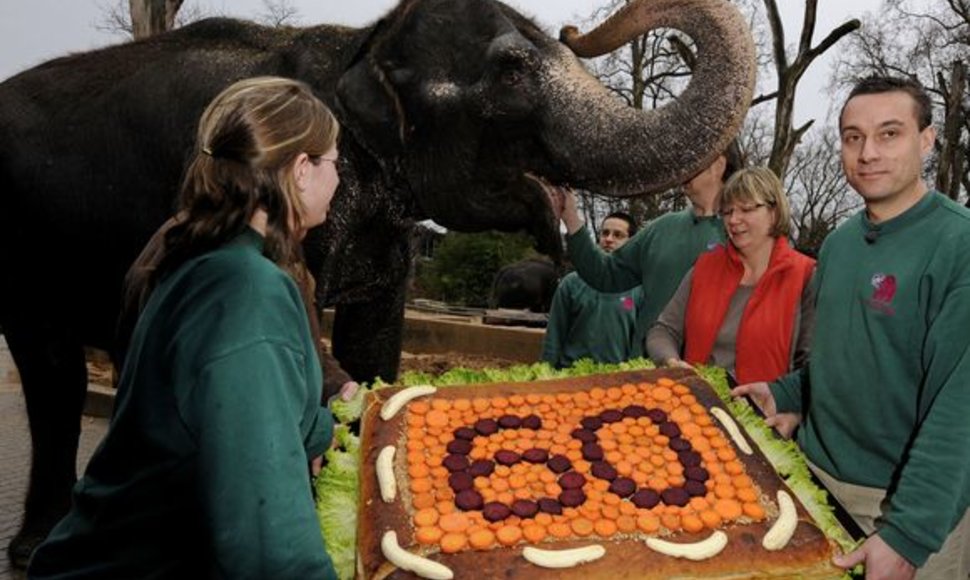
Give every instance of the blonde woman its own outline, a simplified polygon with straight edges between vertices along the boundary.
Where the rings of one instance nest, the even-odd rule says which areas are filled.
[[[300,242],[307,229],[323,222],[339,180],[336,171],[338,124],[331,113],[303,83],[279,78],[255,78],[234,83],[215,98],[203,114],[198,130],[196,155],[187,172],[180,197],[180,220],[166,232],[163,251],[151,281],[151,292],[136,325],[120,379],[115,415],[106,436],[74,490],[72,509],[37,550],[29,567],[30,578],[113,578],[333,578],[335,573],[324,548],[311,494],[308,466],[329,446],[332,432],[331,414],[321,406],[321,371],[300,291],[287,271],[300,260]]]
[[[809,348],[814,316],[814,295],[809,281],[814,271],[814,260],[795,251],[789,246],[790,214],[788,201],[778,178],[768,168],[747,168],[733,175],[725,185],[720,204],[720,212],[729,242],[701,255],[648,333],[647,350],[653,360],[669,366],[712,364],[728,369],[741,383],[772,380],[805,362]]]

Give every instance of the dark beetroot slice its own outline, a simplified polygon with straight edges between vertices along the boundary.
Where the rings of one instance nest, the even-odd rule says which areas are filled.
[[[471,489],[466,489],[456,494],[455,499],[455,505],[463,511],[478,510],[482,509],[484,502],[483,497],[477,490]]]
[[[468,469],[468,473],[473,477],[487,477],[493,473],[495,466],[494,461],[481,459],[473,462]]]
[[[480,434],[486,436],[496,433],[499,428],[498,423],[493,419],[479,419],[474,425],[475,431]]]
[[[694,480],[702,483],[706,481],[710,478],[709,472],[701,466],[692,466],[685,468],[684,475],[687,480]]]
[[[574,489],[581,488],[586,482],[585,476],[575,471],[570,471],[560,476],[558,480],[559,485],[564,489]]]
[[[636,490],[636,484],[632,479],[624,477],[619,477],[612,482],[609,488],[609,491],[621,497],[627,497],[633,494]]]
[[[491,522],[495,522],[503,520],[507,518],[511,515],[511,509],[507,506],[499,502],[491,502],[484,504],[482,510],[482,514],[485,519]]]
[[[548,459],[548,451],[540,448],[535,448],[525,451],[522,455],[524,460],[530,463],[545,463]]]
[[[521,426],[523,428],[533,430],[539,430],[542,426],[542,422],[540,417],[534,414],[526,416],[522,419]]]
[[[599,416],[602,421],[607,424],[616,422],[621,421],[624,417],[623,413],[619,410],[613,409],[609,409],[602,412]]]
[[[446,448],[449,453],[467,455],[471,451],[472,447],[471,441],[463,439],[454,439],[448,443]]]
[[[683,488],[668,488],[661,493],[661,496],[664,503],[668,505],[683,506],[689,502],[690,496],[688,492]]]
[[[474,476],[466,471],[458,471],[450,474],[448,479],[450,487],[457,493],[466,490],[473,488],[474,484]]]
[[[516,429],[520,427],[522,422],[521,418],[517,416],[511,415],[504,415],[498,419],[498,423],[500,427],[510,429]]]
[[[654,408],[647,411],[647,415],[654,424],[663,424],[666,420],[666,413],[659,409]]]
[[[556,455],[551,457],[547,463],[548,468],[555,473],[560,474],[570,470],[572,466],[571,462],[565,455]]]
[[[602,421],[599,417],[595,416],[588,417],[584,417],[580,422],[583,427],[592,431],[595,431],[602,427]]]
[[[468,459],[465,455],[457,454],[452,454],[445,457],[442,463],[450,472],[462,471],[467,469],[469,465]]]
[[[562,506],[569,507],[576,507],[583,504],[586,500],[585,493],[580,489],[564,489],[559,496],[559,502]]]
[[[596,443],[584,443],[581,449],[581,452],[584,459],[591,462],[603,460],[604,454],[602,447]]]
[[[623,414],[628,417],[637,418],[647,416],[647,409],[640,405],[629,405],[622,410]]]
[[[502,449],[496,452],[494,456],[497,463],[508,466],[514,465],[520,461],[520,455],[514,451]]]
[[[652,489],[648,488],[642,488],[635,492],[632,497],[631,500],[636,507],[645,509],[649,509],[657,505],[660,501],[660,495]]]
[[[690,442],[680,437],[671,438],[668,445],[671,449],[675,451],[688,451],[692,450],[692,446]]]
[[[600,479],[612,481],[618,476],[617,470],[610,464],[604,461],[600,461],[592,463],[591,470],[592,475]]]
[[[461,439],[470,441],[474,439],[478,434],[473,428],[469,427],[462,427],[455,430],[453,436],[457,439]]]
[[[571,432],[571,436],[576,439],[585,443],[589,443],[597,441],[598,437],[593,431],[586,429],[581,428],[577,428]]]
[[[558,515],[562,514],[562,506],[559,501],[551,498],[542,498],[538,500],[538,509],[542,512],[554,515]]]
[[[707,492],[707,488],[704,483],[694,480],[687,480],[684,485],[684,490],[692,497],[701,496],[705,496]]]
[[[681,433],[680,429],[677,424],[671,421],[667,421],[660,425],[660,433],[670,438],[674,438],[679,437]]]
[[[699,466],[701,462],[701,455],[695,451],[678,451],[678,457],[682,465],[686,468]]]
[[[539,510],[537,503],[533,501],[524,499],[519,499],[514,501],[511,507],[512,513],[521,518],[530,518],[536,515]]]

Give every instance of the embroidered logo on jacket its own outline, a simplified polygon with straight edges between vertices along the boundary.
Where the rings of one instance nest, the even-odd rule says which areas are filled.
[[[626,311],[633,311],[635,303],[631,296],[622,296],[620,299],[621,307]]]
[[[874,288],[872,296],[867,302],[870,307],[874,309],[889,315],[894,315],[895,311],[891,304],[897,289],[897,283],[894,275],[882,273],[875,273],[871,279],[871,284]]]

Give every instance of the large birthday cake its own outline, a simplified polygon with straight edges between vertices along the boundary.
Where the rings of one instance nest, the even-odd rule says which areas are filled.
[[[466,386],[389,388],[368,393],[363,416],[357,570],[358,578],[684,578],[839,577],[841,572],[830,564],[834,548],[766,460],[731,417],[709,385],[689,371],[666,369],[594,375],[570,379]]]

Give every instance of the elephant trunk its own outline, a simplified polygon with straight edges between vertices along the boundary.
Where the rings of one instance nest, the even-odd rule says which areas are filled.
[[[554,86],[545,122],[549,135],[548,147],[556,165],[573,168],[567,178],[569,184],[609,195],[623,197],[661,191],[682,183],[707,166],[725,149],[740,130],[753,94],[756,68],[754,44],[743,16],[725,0],[634,0],[588,34],[581,36],[574,27],[563,28],[562,41],[581,58],[604,54],[649,31],[663,27],[679,29],[696,42],[697,59],[691,80],[677,101],[653,111],[642,111],[628,107],[591,76],[565,48],[546,70],[550,86]]]

